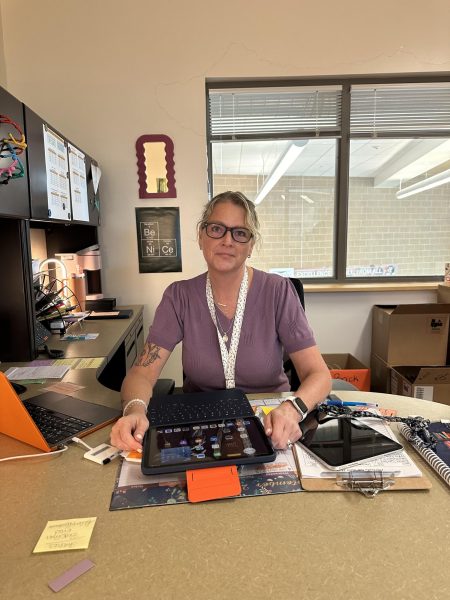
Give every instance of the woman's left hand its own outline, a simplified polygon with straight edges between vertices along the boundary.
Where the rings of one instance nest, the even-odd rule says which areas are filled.
[[[286,449],[289,442],[294,442],[301,438],[301,431],[299,425],[299,412],[288,402],[284,402],[279,406],[264,417],[264,424],[266,435],[270,436],[275,449]]]

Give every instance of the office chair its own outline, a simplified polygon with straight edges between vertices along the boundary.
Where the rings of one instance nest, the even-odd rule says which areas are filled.
[[[300,384],[300,381],[294,366],[289,357],[283,362],[283,367],[285,372],[288,377],[291,388],[293,391],[297,390]],[[289,278],[293,285],[299,297],[300,303],[305,311],[305,305],[304,290],[303,285],[300,279],[296,278]]]
[[[287,359],[283,364],[284,370],[286,373],[290,382],[291,390],[296,391],[301,384],[294,366],[291,360]],[[332,379],[332,390],[349,390],[356,391],[359,389],[347,381],[339,379]],[[298,294],[303,309],[305,309],[304,289],[301,280],[296,278],[289,278]]]

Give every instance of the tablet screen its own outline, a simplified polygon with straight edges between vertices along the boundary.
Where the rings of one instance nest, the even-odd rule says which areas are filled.
[[[223,420],[218,422],[164,427],[150,427],[145,438],[142,465],[143,472],[149,474],[196,468],[269,461],[275,459],[275,453],[271,446],[257,417]]]
[[[338,469],[362,461],[370,460],[375,457],[402,449],[400,444],[356,419],[340,418],[329,418],[319,423],[313,416],[307,426],[301,443],[306,449],[327,466],[332,469]]]

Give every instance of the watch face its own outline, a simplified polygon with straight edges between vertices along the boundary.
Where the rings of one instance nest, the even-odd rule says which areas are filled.
[[[292,400],[303,415],[306,415],[308,411],[308,409],[302,399],[296,396],[295,395],[292,399]]]

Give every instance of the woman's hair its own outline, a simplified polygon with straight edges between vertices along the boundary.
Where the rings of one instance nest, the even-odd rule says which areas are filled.
[[[208,202],[204,207],[202,215],[197,225],[199,233],[203,224],[207,222],[214,209],[216,204],[230,202],[244,209],[245,213],[245,225],[251,232],[255,243],[260,241],[261,237],[259,230],[259,222],[254,203],[247,198],[244,194],[240,192],[227,191],[217,195]]]

